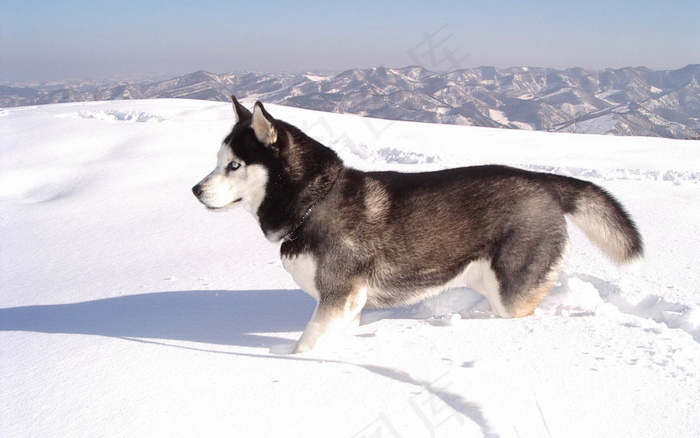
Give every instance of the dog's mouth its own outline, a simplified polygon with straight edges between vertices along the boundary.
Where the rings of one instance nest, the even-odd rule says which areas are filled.
[[[207,209],[211,211],[219,211],[217,212],[225,211],[237,206],[242,200],[242,198],[239,198],[224,206],[219,207],[215,207],[204,204]]]

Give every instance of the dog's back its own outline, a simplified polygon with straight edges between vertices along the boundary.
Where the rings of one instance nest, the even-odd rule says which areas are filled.
[[[569,215],[599,242],[603,238],[602,248],[614,261],[623,262],[641,255],[641,240],[632,222],[616,201],[595,185],[579,180],[501,166],[480,166],[416,174],[389,172],[365,173],[349,169],[341,176],[323,208],[319,208],[306,231],[309,237],[325,236],[334,242],[332,251],[320,250],[315,255],[323,268],[325,259],[343,261],[331,263],[335,277],[360,278],[368,285],[367,305],[381,307],[399,305],[418,301],[475,274],[465,274],[474,263],[488,266],[491,272],[478,274],[476,283],[488,283],[482,289],[498,284],[498,291],[480,291],[490,299],[494,311],[501,316],[522,316],[531,313],[550,288],[564,255],[568,239],[564,216]],[[296,247],[305,247],[309,241],[302,239],[287,246],[286,255],[292,256]],[[485,281],[484,276],[493,276],[496,281]]]

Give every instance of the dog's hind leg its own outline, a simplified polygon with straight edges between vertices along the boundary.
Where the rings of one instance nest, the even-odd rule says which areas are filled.
[[[525,203],[520,214],[503,234],[500,243],[494,252],[492,266],[498,280],[500,296],[505,307],[511,317],[521,317],[531,315],[557,281],[568,245],[567,226],[562,212],[545,197],[538,197]]]
[[[508,307],[510,316],[516,318],[532,315],[538,306],[551,290],[556,280],[556,275],[553,275],[553,279],[548,279],[543,283],[529,290],[524,292],[515,300],[510,303]]]
[[[294,349],[294,353],[300,353],[312,350],[319,344],[337,336],[350,326],[359,324],[359,317],[367,299],[367,287],[357,287],[347,294],[341,295],[336,294],[321,296],[313,316],[307,325],[305,330]]]
[[[492,313],[499,317],[504,318],[511,317],[501,298],[500,290],[500,286],[495,274],[492,269],[490,261],[486,260],[478,260],[470,264],[465,271],[465,285],[474,290],[485,297],[489,303]]]
[[[546,268],[537,268],[533,266],[526,270],[527,274],[522,275],[521,278],[526,277],[530,277],[530,281],[520,283],[512,282],[506,283],[506,296],[505,305],[511,317],[522,317],[532,315],[539,305],[549,293],[558,280],[566,251],[566,245],[565,248],[559,256],[557,260]]]

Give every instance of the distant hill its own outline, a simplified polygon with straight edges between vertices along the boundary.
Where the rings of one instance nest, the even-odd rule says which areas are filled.
[[[689,65],[681,69],[657,71],[641,67],[592,71],[577,68],[564,70],[525,67],[504,69],[484,67],[447,72],[432,72],[421,67],[356,69],[330,75],[279,73],[254,73],[214,74],[203,71],[168,80],[111,83],[86,81],[61,84],[6,84],[0,87],[0,106],[6,107],[80,101],[163,98],[181,98],[228,101],[233,93],[239,98],[255,97],[265,102],[317,110],[356,114],[387,119],[521,129],[620,135],[653,136],[673,138],[700,138],[700,65]]]

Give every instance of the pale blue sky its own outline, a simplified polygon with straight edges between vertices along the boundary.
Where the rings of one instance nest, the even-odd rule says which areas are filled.
[[[399,67],[418,64],[433,70],[449,70],[486,65],[502,67],[521,66],[597,68],[635,66],[664,69],[700,62],[700,0],[520,0],[424,1],[409,0],[385,2],[369,1],[333,2],[261,0],[244,2],[216,0],[181,1],[149,0],[43,0],[0,0],[0,80],[45,80],[139,73],[183,74],[202,69],[218,73],[243,70],[300,71],[316,69],[339,70],[376,66]]]

